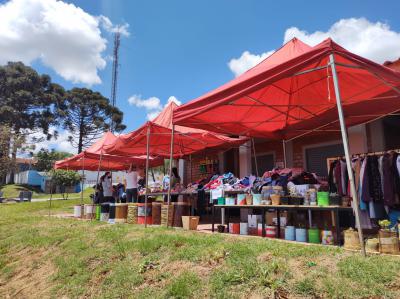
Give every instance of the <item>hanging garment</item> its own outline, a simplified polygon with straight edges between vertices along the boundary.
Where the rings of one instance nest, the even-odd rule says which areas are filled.
[[[334,174],[334,170],[337,163],[337,161],[334,161],[330,163],[328,178],[329,190],[330,193],[337,193],[338,191]]]
[[[369,179],[368,170],[367,172],[368,166],[368,160],[366,157],[363,161],[362,167],[361,170],[362,174],[360,177],[362,182],[362,186],[361,190],[362,194],[361,200],[366,203],[367,203],[373,200],[372,199],[370,195],[370,190]]]
[[[340,160],[341,175],[342,191],[344,195],[347,195],[347,189],[348,179],[347,166],[345,161]]]
[[[337,185],[338,193],[341,196],[343,196],[342,182],[341,173],[342,175],[341,169],[341,165],[340,161],[338,161],[335,166],[334,172],[335,180]]]
[[[352,166],[353,164],[354,175],[355,185],[357,192],[359,192],[360,180],[360,178],[361,162],[359,158],[354,160],[353,161]]]
[[[383,161],[383,156],[380,156],[378,160],[379,170],[381,181],[382,198],[384,201],[384,191],[383,193],[384,187],[384,183],[383,170],[383,166],[382,159]]]
[[[398,163],[397,163],[400,156],[397,152],[394,152],[392,158],[392,170],[394,177],[394,186],[395,198],[396,204],[399,204],[400,190],[400,175],[398,165]]]
[[[369,186],[370,196],[373,201],[382,201],[383,197],[379,168],[378,157],[376,156],[368,156],[367,159],[368,162],[367,165],[368,178]]]
[[[383,156],[382,164],[383,172],[384,185],[383,190],[384,204],[390,207],[394,205],[395,205],[396,201],[395,202],[394,185],[394,179],[393,166],[392,168],[393,162],[393,158],[391,154],[385,153]]]

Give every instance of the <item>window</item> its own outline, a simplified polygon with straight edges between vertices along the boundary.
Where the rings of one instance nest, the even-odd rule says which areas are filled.
[[[307,171],[315,173],[319,176],[323,176],[327,177],[328,175],[327,162],[327,158],[340,156],[344,156],[343,144],[333,144],[335,145],[330,145],[308,148],[305,150],[306,166]]]

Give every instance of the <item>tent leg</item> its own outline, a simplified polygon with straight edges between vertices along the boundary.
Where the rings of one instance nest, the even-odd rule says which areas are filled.
[[[333,78],[335,92],[338,112],[339,119],[344,149],[348,174],[350,183],[351,190],[351,194],[353,199],[353,207],[355,214],[357,229],[358,227],[359,240],[361,247],[362,256],[366,256],[365,246],[363,238],[363,234],[360,221],[360,217],[358,201],[357,191],[355,187],[354,175],[352,169],[350,155],[348,138],[343,112],[339,85],[338,78],[336,70],[335,61],[333,53],[330,56],[330,62]]]
[[[149,174],[148,176],[149,170],[149,159],[150,133],[150,127],[148,127],[147,129],[147,133],[146,152],[146,166],[145,185],[145,228],[147,228],[147,212],[148,194],[148,182]]]
[[[258,168],[257,158],[255,148],[254,138],[251,139],[253,151],[254,160],[255,164],[256,176],[259,177],[259,173]]]
[[[169,185],[167,199],[167,226],[168,228],[169,218],[169,210],[171,197],[172,179],[172,164],[173,160],[174,142],[175,126],[173,125],[172,124],[171,142],[170,147],[170,151],[169,170]]]
[[[283,151],[284,167],[285,169],[287,166],[287,160],[286,145],[286,141],[284,140],[282,140]]]
[[[97,187],[99,183],[100,172],[102,161],[103,152],[101,150],[100,156],[98,168],[96,182],[95,188],[93,194],[93,201],[95,200],[95,196]]]
[[[84,162],[84,157],[83,155],[82,164],[82,176],[81,191],[81,205],[83,205],[83,198],[84,182],[84,169],[85,171],[84,167],[85,169]]]

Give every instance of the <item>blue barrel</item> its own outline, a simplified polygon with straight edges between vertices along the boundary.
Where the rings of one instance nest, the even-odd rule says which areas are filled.
[[[297,228],[295,229],[296,241],[301,242],[307,242],[307,229],[303,228]]]
[[[295,232],[295,227],[293,226],[286,226],[285,231],[285,240],[295,241],[294,240],[296,239]]]

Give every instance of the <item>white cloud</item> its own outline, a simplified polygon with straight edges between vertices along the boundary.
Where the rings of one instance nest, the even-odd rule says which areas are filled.
[[[160,99],[156,97],[152,97],[145,99],[143,99],[141,95],[132,95],[128,100],[129,104],[130,104],[139,108],[144,108],[147,110],[153,110],[162,109],[162,107]]]
[[[135,106],[139,108],[144,108],[147,112],[147,119],[149,120],[153,120],[162,110],[165,107],[171,102],[175,102],[177,105],[181,105],[183,103],[174,96],[170,96],[167,101],[167,102],[164,106],[161,104],[161,100],[157,97],[150,97],[146,99],[142,98],[142,96],[140,95],[133,95],[128,99],[128,103],[133,106]]]
[[[166,104],[165,105],[165,106],[172,102],[175,102],[179,107],[182,103],[182,102],[178,100],[175,96],[170,96],[168,99]]]
[[[103,28],[107,31],[113,33],[119,32],[122,36],[129,36],[130,34],[128,30],[129,26],[129,24],[125,23],[121,25],[115,25],[106,17],[102,15],[98,17],[98,18]]]
[[[347,19],[342,19],[333,24],[328,31],[317,31],[310,33],[295,27],[288,28],[285,32],[284,37],[284,44],[295,37],[312,46],[317,44],[330,37],[337,43],[346,49],[354,53],[374,61],[378,63],[382,63],[387,60],[394,60],[400,57],[400,32],[393,31],[388,24],[380,22],[373,23],[365,18],[351,18]],[[272,51],[267,52],[260,55],[253,54],[246,50],[239,58],[231,59],[228,65],[231,71],[237,76],[254,66],[274,52]]]
[[[230,69],[235,75],[236,76],[238,76],[259,63],[266,58],[271,55],[275,51],[270,51],[263,53],[259,55],[250,53],[249,51],[244,51],[240,57],[238,58],[234,58],[229,61],[228,65]]]
[[[90,85],[102,83],[97,72],[105,67],[106,61],[102,54],[107,45],[106,39],[102,37],[101,28],[111,32],[119,31],[124,35],[128,35],[128,25],[114,26],[106,16],[92,16],[75,5],[55,0],[11,0],[0,5],[0,63],[4,64],[8,61],[21,61],[27,64],[39,60],[65,79],[74,83],[82,83]]]
[[[374,23],[364,18],[351,18],[347,19],[342,19],[332,25],[327,32],[319,31],[309,33],[296,27],[292,27],[286,30],[284,40],[286,42],[295,37],[312,46],[317,44],[329,37],[333,39],[337,43],[348,50],[354,53],[379,63],[382,63],[387,60],[394,60],[400,57],[400,32],[393,31],[388,24],[379,22]]]

